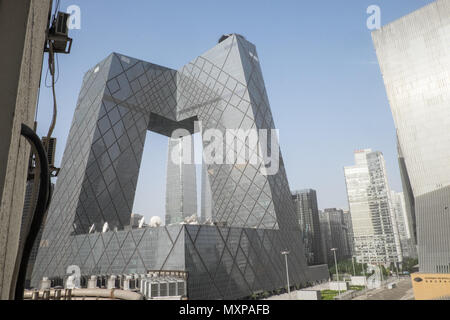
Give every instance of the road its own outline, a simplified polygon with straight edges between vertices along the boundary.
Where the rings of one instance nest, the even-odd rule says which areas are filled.
[[[397,287],[392,289],[383,288],[377,289],[372,290],[361,296],[355,298],[352,300],[414,300],[413,290],[412,287],[411,278],[407,277],[408,278],[403,278],[397,283]]]

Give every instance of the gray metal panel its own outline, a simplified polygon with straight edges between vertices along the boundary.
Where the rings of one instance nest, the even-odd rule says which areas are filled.
[[[292,197],[296,210],[297,215],[302,232],[305,246],[305,251],[308,264],[324,264],[324,254],[322,248],[322,239],[320,225],[316,191],[311,189],[302,190],[293,192]]]
[[[301,240],[295,231],[270,230],[241,228],[224,228],[212,226],[198,226],[186,225],[186,269],[189,275],[188,279],[189,299],[234,299],[238,297],[246,297],[257,291],[269,291],[285,287],[286,281],[285,261],[281,251],[287,249],[291,252],[288,259],[290,274],[291,285],[304,286],[309,282],[319,281],[327,279],[329,275],[326,266],[318,266],[313,273],[305,266]]]
[[[402,155],[400,164],[407,197],[413,195],[415,199],[408,202],[412,205],[411,215],[415,212],[420,270],[422,272],[448,273],[450,261],[450,215],[445,208],[449,206],[450,168],[450,136],[448,128],[450,123],[450,52],[449,48],[450,38],[450,0],[438,0],[372,33],[374,43],[398,134],[399,145]]]
[[[450,187],[446,187],[415,198],[417,216],[418,250],[420,266],[420,272],[427,273],[450,273]]]

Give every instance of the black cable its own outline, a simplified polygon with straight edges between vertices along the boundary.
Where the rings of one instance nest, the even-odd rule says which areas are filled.
[[[53,114],[51,123],[46,138],[47,136],[46,142],[45,140],[44,146],[48,152],[49,145],[50,143],[50,139],[53,132],[56,124],[57,114],[57,102],[56,98],[55,81],[55,55],[54,51],[53,44],[52,42],[49,42],[49,68],[52,79],[52,84],[53,106]]]
[[[56,3],[54,16],[55,14],[55,17],[58,12],[60,7],[60,0],[57,0]]]
[[[47,154],[41,141],[34,131],[24,124],[22,124],[21,131],[21,135],[25,137],[32,146],[33,150],[37,157],[36,166],[39,166],[40,171],[39,178],[39,190],[37,202],[34,213],[32,216],[28,234],[26,236],[21,259],[19,269],[15,292],[15,300],[23,300],[25,285],[27,269],[32,250],[44,220],[45,215],[50,203],[50,197],[51,185]],[[35,182],[37,178],[35,177]]]

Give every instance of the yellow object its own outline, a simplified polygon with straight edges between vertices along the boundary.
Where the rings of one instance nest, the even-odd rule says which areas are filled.
[[[410,275],[411,276],[415,299],[418,300],[427,300],[446,299],[450,300],[450,274],[433,274],[415,273]]]

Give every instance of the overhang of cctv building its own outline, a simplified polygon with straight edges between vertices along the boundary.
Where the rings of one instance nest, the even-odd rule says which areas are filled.
[[[40,244],[32,276],[32,286],[36,286],[43,277],[65,277],[68,265],[79,265],[82,275],[145,273],[149,270],[184,271],[188,273],[188,298],[193,299],[230,299],[244,297],[261,290],[271,290],[284,287],[286,283],[284,259],[280,252],[288,248],[290,279],[292,284],[303,285],[308,282],[329,278],[326,266],[309,268],[305,261],[300,228],[297,220],[281,155],[279,171],[273,175],[262,175],[256,165],[212,164],[207,167],[213,203],[212,218],[215,225],[195,225],[177,224],[155,228],[131,229],[129,224],[146,135],[148,129],[170,137],[174,129],[182,128],[195,133],[194,121],[202,121],[202,130],[217,129],[223,132],[227,129],[274,129],[274,124],[255,46],[239,35],[234,34],[222,37],[216,46],[177,71],[114,53],[85,74],[62,162],[62,166]],[[92,232],[91,225],[98,231],[105,222],[109,224],[110,232]]]

